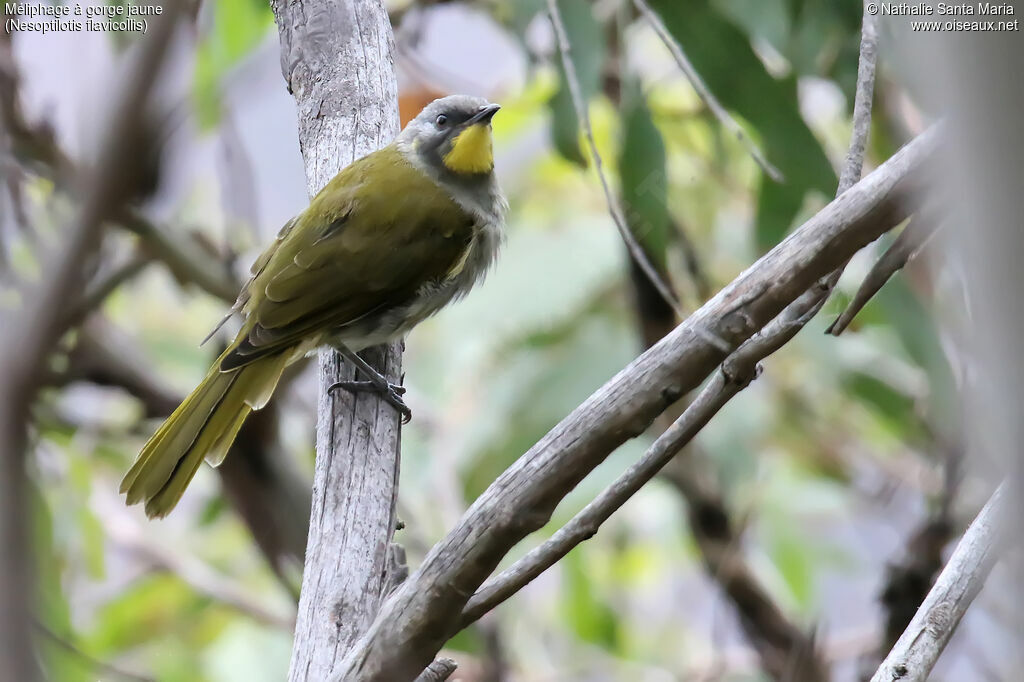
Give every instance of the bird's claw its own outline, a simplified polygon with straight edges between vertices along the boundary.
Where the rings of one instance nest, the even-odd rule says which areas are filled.
[[[401,397],[406,391],[406,387],[388,383],[386,389],[374,382],[370,381],[352,380],[348,381],[340,381],[333,384],[328,388],[328,394],[338,389],[343,389],[353,393],[366,392],[377,393],[385,401],[393,406],[402,416],[402,423],[406,424],[411,420],[412,412]]]

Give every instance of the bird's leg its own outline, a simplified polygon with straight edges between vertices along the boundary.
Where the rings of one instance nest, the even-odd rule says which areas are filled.
[[[406,391],[405,387],[391,383],[364,360],[342,343],[338,342],[331,344],[343,357],[354,365],[369,380],[363,381],[342,381],[334,383],[328,389],[328,393],[340,388],[353,392],[374,392],[378,394],[401,414],[403,423],[407,423],[411,418],[412,413],[401,397]]]

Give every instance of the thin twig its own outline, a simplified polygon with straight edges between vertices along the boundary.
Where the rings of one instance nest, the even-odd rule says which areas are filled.
[[[84,319],[86,315],[98,308],[117,288],[140,273],[153,259],[148,255],[143,253],[135,253],[119,265],[112,267],[108,273],[99,278],[88,287],[77,303],[73,304],[64,323],[68,326],[72,326]]]
[[[57,188],[65,192],[75,192],[77,179],[83,175],[83,171],[60,146],[50,126],[28,122],[21,109],[18,95],[19,79],[10,52],[10,36],[0,33],[0,108],[0,117],[11,140],[11,150],[14,157],[52,181]],[[191,235],[168,235],[139,212],[131,207],[123,207],[118,216],[108,216],[119,226],[138,235],[157,258],[166,264],[175,276],[187,282],[194,283],[207,292],[229,303],[233,303],[240,285],[226,272],[218,260],[201,247]]]
[[[136,211],[127,208],[118,217],[118,225],[139,236],[153,256],[165,264],[172,273],[182,282],[195,284],[208,293],[230,304],[234,303],[241,284],[232,277],[220,260],[206,249],[191,235],[172,235]]]
[[[996,491],[965,533],[953,554],[907,628],[872,678],[870,682],[925,682],[964,614],[984,584],[999,555],[1001,535],[1006,529],[1011,507],[1011,492],[1004,483]]]
[[[681,318],[683,314],[677,298],[668,284],[664,281],[650,261],[646,253],[629,228],[618,199],[611,189],[603,168],[602,159],[598,151],[591,124],[587,105],[570,52],[571,47],[567,33],[555,0],[547,0],[548,11],[554,30],[567,83],[577,116],[582,126],[606,199],[610,214],[631,256],[664,300]]]
[[[870,3],[866,1],[863,19],[857,84],[854,106],[853,133],[836,192],[837,199],[854,185],[861,177],[865,148],[870,129],[875,70],[877,55],[878,25],[877,13],[870,13],[867,8]],[[821,279],[745,345],[753,344],[757,346],[741,350],[747,355],[741,360],[733,357],[726,361],[725,370],[730,373],[729,363],[735,367],[730,371],[738,371],[736,365],[745,364],[750,366],[779,349],[799,332],[822,308],[838,282],[847,263],[843,264],[827,276]]]
[[[779,184],[785,181],[784,175],[778,168],[771,164],[757,146],[747,135],[735,119],[731,116],[708,88],[692,64],[679,43],[671,34],[660,17],[648,4],[645,0],[634,0],[634,4],[669,50],[698,96],[723,126],[729,130],[746,149],[758,166],[773,180]]]
[[[838,336],[847,328],[854,318],[892,276],[901,269],[923,249],[937,231],[937,225],[916,215],[870,270],[846,308],[826,330],[827,334]]]
[[[854,185],[861,177],[866,146],[870,130],[877,55],[878,37],[878,12],[868,11],[872,4],[869,0],[865,0],[865,6],[862,16],[862,27],[858,63],[858,71],[853,112],[853,129],[850,143],[841,174],[837,191],[837,197]]]
[[[154,678],[127,671],[92,656],[83,651],[71,642],[58,635],[40,622],[36,621],[34,625],[39,632],[56,645],[82,661],[90,668],[109,676],[115,677],[132,682],[155,682]]]
[[[602,523],[606,520],[650,480],[706,425],[708,421],[743,385],[735,384],[719,371],[708,386],[713,390],[704,390],[676,421],[663,432],[647,450],[644,455],[551,537],[503,572],[485,582],[469,601],[463,611],[460,627],[465,627],[514,594],[567,554],[573,548],[596,534]]]

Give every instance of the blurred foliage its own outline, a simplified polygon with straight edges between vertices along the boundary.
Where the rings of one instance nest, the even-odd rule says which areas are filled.
[[[663,270],[667,267],[666,258],[672,229],[667,199],[667,185],[666,150],[659,130],[654,123],[638,84],[631,80],[623,97],[619,172],[624,208],[630,228],[637,237],[654,264]]]
[[[780,78],[773,77],[754,51],[749,36],[706,2],[681,3],[661,0],[654,4],[675,38],[686,47],[692,63],[711,90],[727,108],[738,113],[753,125],[759,134],[767,157],[784,175],[785,181],[777,184],[766,178],[762,180],[758,196],[756,233],[758,246],[763,250],[772,247],[788,231],[808,191],[816,190],[825,195],[833,194],[836,180],[825,154],[800,115],[795,72]]]
[[[497,475],[641,350],[625,256],[580,137],[580,128],[540,2],[480,2],[530,66],[522,89],[487,93],[504,104],[495,126],[498,167],[512,206],[506,249],[482,288],[417,329],[409,338],[406,365],[415,420],[404,431],[400,538],[413,565]],[[639,239],[697,305],[675,228],[683,224],[716,291],[835,193],[834,163],[843,155],[856,66],[860,8],[859,0],[651,0],[709,87],[786,177],[782,184],[769,181],[697,98],[654,33],[633,15],[632,4],[559,0],[598,146]],[[838,628],[863,626],[887,550],[899,547],[890,520],[919,516],[932,488],[910,476],[893,478],[908,467],[934,468],[931,437],[951,413],[941,400],[952,380],[928,310],[928,290],[896,277],[839,340],[820,333],[841,302],[830,303],[809,329],[767,363],[764,376],[729,405],[698,437],[698,457],[721,487],[743,536],[743,549],[759,579],[797,623],[825,622]],[[40,625],[70,646],[48,643],[42,649],[51,680],[109,679],[89,661],[104,661],[164,682],[279,681],[287,666],[291,633],[238,609],[148,555],[133,532],[237,586],[272,612],[293,608],[206,467],[174,515],[154,524],[119,506],[117,480],[155,424],[140,420],[141,407],[116,389],[75,385],[50,392],[39,411],[33,497]],[[730,655],[744,642],[725,600],[704,571],[674,489],[656,480],[612,518],[598,534],[507,604],[492,619],[514,680],[653,680],[697,678],[721,663],[727,680],[763,680],[748,657]],[[140,351],[151,371],[174,392],[185,392],[201,377],[212,355],[195,344],[221,316],[224,305],[152,267],[106,300],[102,312]],[[246,91],[238,69],[247,60],[279,73],[271,11],[263,0],[203,2],[186,72],[197,136],[177,153],[201,155],[223,122],[227,90]],[[215,180],[187,175],[174,202],[158,210],[218,243],[228,234]],[[649,437],[622,446],[557,509],[551,523],[514,552],[509,562],[549,535],[640,455]],[[304,472],[311,471],[314,376],[305,375],[286,396],[281,439]],[[494,654],[483,629],[473,628],[449,642],[464,670]],[[33,187],[33,214],[44,226],[58,223],[61,209],[47,187]],[[872,258],[855,258],[838,295],[849,297]],[[896,483],[913,492],[892,509],[871,494]],[[257,147],[247,150],[260,172],[274,173],[278,162]],[[291,118],[258,134],[294,137]],[[871,148],[878,162],[896,142],[885,136]],[[25,262],[27,249],[18,241],[8,255]],[[456,42],[440,21],[423,25]],[[261,107],[255,93],[242,107]],[[846,591],[822,587],[845,580]]]
[[[599,92],[606,49],[603,28],[593,15],[590,2],[586,0],[558,0],[557,6],[570,44],[569,57],[574,68],[582,97],[589,102]],[[586,161],[579,144],[580,124],[561,60],[557,59],[559,87],[549,103],[552,113],[552,138],[557,151],[567,159],[585,167]]]
[[[193,86],[195,105],[194,109],[199,125],[208,129],[217,123],[221,112],[221,94],[227,74],[244,57],[256,47],[273,24],[273,17],[269,4],[260,0],[220,0],[214,3],[203,3],[210,16],[210,25],[197,46]]]

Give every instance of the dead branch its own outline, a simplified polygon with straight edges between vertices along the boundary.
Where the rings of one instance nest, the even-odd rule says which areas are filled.
[[[622,442],[643,432],[660,412],[698,385],[729,354],[817,281],[846,261],[855,252],[906,217],[913,176],[935,145],[934,131],[914,141],[804,224],[669,334],[591,396],[506,471],[477,500],[454,529],[430,551],[420,568],[385,602],[371,628],[352,648],[329,680],[394,680],[415,678],[459,625],[466,602],[511,547],[531,532],[543,526],[562,497]]]
[[[457,664],[452,658],[441,658],[436,660],[432,663],[416,678],[415,682],[444,682],[454,673],[457,668]]]
[[[854,318],[892,276],[901,269],[918,254],[936,233],[938,226],[923,216],[915,216],[871,269],[846,308],[826,330],[826,333],[838,336],[847,328]]]
[[[336,668],[340,657],[371,623],[391,581],[388,575],[389,546],[394,532],[400,445],[399,414],[374,395],[327,391],[328,385],[353,378],[354,368],[332,350],[321,351],[318,407],[317,454],[305,565],[289,680],[327,680]],[[299,145],[304,157],[308,192],[312,197],[348,163],[391,142],[399,131],[398,105],[392,30],[382,1],[308,0],[302,4],[275,0],[272,4],[280,38],[282,72],[298,108]],[[393,383],[401,383],[401,343],[366,350],[364,357]],[[433,655],[408,677],[416,677],[433,659]]]
[[[1007,490],[1005,483],[994,494],[965,533],[953,554],[903,634],[872,678],[870,682],[925,682],[964,614],[982,587],[998,557],[1000,543],[1013,507],[1011,490]]]
[[[510,597],[563,557],[577,545],[595,535],[603,523],[676,455],[724,404],[722,391],[708,391],[703,393],[687,409],[682,416],[660,435],[642,457],[552,536],[502,573],[486,581],[472,597],[464,608],[460,625],[464,627]],[[726,381],[720,372],[711,382]],[[709,398],[722,401],[714,405],[706,403]]]

